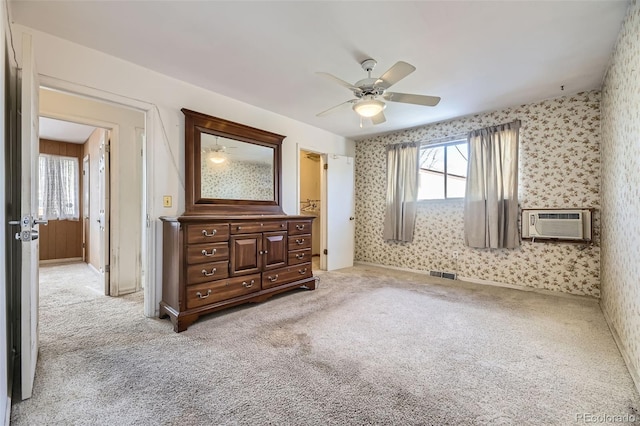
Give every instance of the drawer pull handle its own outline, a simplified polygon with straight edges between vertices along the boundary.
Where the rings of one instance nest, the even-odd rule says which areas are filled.
[[[305,240],[306,239],[296,239],[295,242],[299,245],[300,245],[304,244]]]
[[[203,295],[201,292],[197,292],[196,295],[197,297],[201,299],[205,299],[209,297],[213,290],[209,289],[206,294],[207,295]]]
[[[266,250],[262,251],[261,251],[258,253],[262,255],[263,254],[268,254],[268,251]]]
[[[243,286],[247,288],[248,288],[252,287],[255,282],[255,280],[251,280],[249,283],[245,282],[242,283]]]
[[[202,255],[210,257],[210,256],[214,256],[216,253],[217,249],[213,248],[210,253],[205,250],[202,250]]]
[[[302,275],[306,274],[307,270],[307,268],[304,268],[304,269],[297,271],[300,272],[298,273]]]
[[[298,224],[296,226],[297,231],[298,230],[302,230],[306,227],[305,226],[303,223],[302,225]]]
[[[207,230],[202,230],[202,235],[205,237],[212,237],[216,235],[217,231],[217,229],[213,229],[209,234]]]
[[[296,254],[295,257],[298,259],[303,259],[305,255],[304,253],[300,254]]]
[[[274,282],[278,280],[278,274],[276,274],[276,275],[272,277],[273,276],[268,276],[268,280],[272,282]]]
[[[241,226],[237,226],[237,230],[241,230],[243,228]]]
[[[212,268],[211,272],[209,273],[204,269],[201,271],[204,276],[212,276],[216,273],[217,269],[218,268]]]

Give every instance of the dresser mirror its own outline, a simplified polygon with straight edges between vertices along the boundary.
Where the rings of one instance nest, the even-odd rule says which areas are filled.
[[[283,136],[215,117],[183,109],[185,116],[186,214],[281,214],[281,147]]]
[[[274,182],[274,149],[270,147],[248,143],[205,133],[201,133],[201,165],[200,169],[201,179],[201,198],[208,199],[275,201]]]

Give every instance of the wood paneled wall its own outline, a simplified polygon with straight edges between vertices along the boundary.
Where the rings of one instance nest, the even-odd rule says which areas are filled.
[[[82,172],[83,144],[78,144],[40,139],[40,152],[47,154],[77,157],[79,162],[79,184],[80,220],[50,220],[47,226],[40,226],[40,260],[66,259],[82,257],[83,232],[82,225],[83,210],[82,199]]]

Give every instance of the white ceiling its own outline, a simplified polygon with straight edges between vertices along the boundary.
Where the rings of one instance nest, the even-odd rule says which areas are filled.
[[[71,122],[43,117],[39,117],[39,137],[42,139],[46,139],[81,144],[85,143],[91,134],[96,129],[95,127]]]
[[[176,78],[341,135],[357,138],[582,91],[599,88],[629,1],[414,1],[289,1],[172,1],[10,1],[10,14],[13,21],[110,54]],[[347,107],[327,117],[319,118],[315,114],[354,97],[349,90],[315,74],[319,71],[327,72],[353,84],[366,76],[359,63],[366,58],[374,58],[379,62],[372,75],[378,77],[400,59],[412,64],[418,69],[389,90],[400,92],[442,96],[442,102],[434,108],[388,102],[385,112],[388,122],[375,126],[369,124],[360,130],[357,115]]]

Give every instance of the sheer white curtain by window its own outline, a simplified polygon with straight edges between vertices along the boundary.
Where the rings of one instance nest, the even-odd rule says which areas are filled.
[[[386,207],[383,236],[384,240],[400,242],[411,242],[413,238],[417,205],[416,207],[419,182],[419,160],[420,142],[397,144],[387,146],[387,186]]]
[[[514,248],[520,246],[517,226],[518,214],[518,145],[520,121],[510,123],[473,131],[468,135],[469,147],[469,156],[464,213],[464,232],[465,242],[468,246],[476,248]]]
[[[39,191],[38,195],[39,207],[39,216],[50,220],[79,220],[79,163],[78,158],[45,154],[40,154],[39,161]]]

